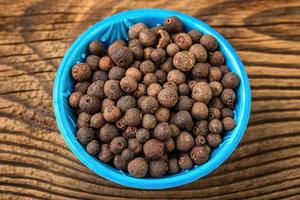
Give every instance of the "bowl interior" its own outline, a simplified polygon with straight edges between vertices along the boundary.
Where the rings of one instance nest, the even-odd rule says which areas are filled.
[[[65,55],[56,75],[53,94],[54,102],[54,110],[58,126],[66,142],[75,155],[89,168],[97,174],[114,182],[124,185],[132,187],[148,189],[159,189],[173,187],[191,182],[204,176],[212,171],[225,161],[236,147],[244,133],[246,128],[250,112],[250,103],[251,99],[250,90],[248,79],[243,66],[240,60],[234,50],[224,38],[213,29],[204,23],[196,19],[175,11],[152,9],[142,9],[123,12],[112,16],[97,23],[91,27],[76,40]],[[218,148],[214,149],[208,162],[200,166],[196,166],[190,170],[186,170],[174,175],[170,175],[160,178],[148,178],[140,179],[132,177],[122,171],[116,169],[98,160],[94,157],[89,155],[81,144],[75,139],[76,127],[76,112],[68,106],[68,97],[73,90],[73,81],[70,74],[71,67],[77,63],[85,60],[88,52],[87,47],[90,42],[96,39],[100,40],[107,46],[117,39],[128,39],[127,32],[128,28],[133,24],[140,22],[144,22],[147,26],[152,27],[162,24],[165,18],[174,15],[179,17],[183,21],[185,31],[196,29],[205,34],[211,34],[215,36],[219,42],[221,51],[225,54],[227,64],[231,70],[239,75],[241,82],[237,90],[237,100],[234,112],[235,120],[237,125],[234,130],[227,133],[223,141]]]

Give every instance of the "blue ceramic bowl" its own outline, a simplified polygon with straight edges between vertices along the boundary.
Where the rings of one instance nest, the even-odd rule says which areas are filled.
[[[169,10],[151,9],[139,9],[119,13],[111,16],[95,24],[86,31],[74,42],[65,55],[57,72],[55,79],[53,95],[53,103],[56,120],[60,131],[66,143],[79,160],[96,174],[114,182],[125,186],[146,189],[159,189],[175,187],[192,182],[210,173],[223,163],[232,153],[239,143],[245,131],[250,114],[251,97],[249,81],[243,65],[235,51],[229,43],[216,31],[206,24],[194,18],[178,12]],[[88,44],[95,39],[100,40],[107,46],[117,39],[124,39],[128,40],[127,31],[130,26],[138,22],[142,22],[151,27],[153,27],[163,23],[164,19],[170,16],[178,16],[183,22],[185,31],[195,29],[205,34],[211,34],[219,41],[221,50],[225,55],[227,64],[232,71],[238,74],[241,79],[240,84],[237,90],[237,101],[235,106],[234,115],[236,123],[235,129],[227,133],[223,141],[218,148],[214,149],[208,161],[204,164],[200,166],[196,166],[190,170],[186,170],[174,175],[170,175],[159,178],[135,178],[124,172],[116,169],[98,160],[94,157],[88,154],[85,149],[75,138],[76,128],[76,118],[75,111],[68,106],[68,97],[73,90],[73,81],[70,74],[71,69],[73,65],[84,60],[86,56]]]

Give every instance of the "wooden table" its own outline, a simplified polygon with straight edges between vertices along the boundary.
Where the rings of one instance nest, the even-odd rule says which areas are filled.
[[[118,1],[114,0],[103,1],[55,0],[0,0],[0,194],[1,199],[161,199],[261,199],[300,199],[300,55],[300,1],[219,1],[193,0],[187,1],[161,0],[157,1],[137,0]],[[95,175],[78,161],[65,144],[56,126],[52,108],[52,89],[55,73],[66,50],[79,34],[89,26],[105,17],[120,11],[142,7],[149,7],[174,9],[198,18],[211,25],[227,38],[236,49],[245,64],[251,83],[253,99],[251,119],[245,136],[239,146],[227,161],[210,175],[196,182],[177,188],[159,191],[149,191],[126,188],[103,179]]]

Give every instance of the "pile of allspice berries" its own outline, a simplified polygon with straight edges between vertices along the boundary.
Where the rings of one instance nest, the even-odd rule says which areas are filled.
[[[227,131],[234,129],[235,125],[233,109],[236,99],[235,89],[239,86],[240,78],[226,66],[224,54],[219,50],[219,42],[211,35],[204,35],[195,29],[184,33],[182,23],[178,17],[173,16],[166,19],[161,26],[151,28],[142,23],[134,24],[128,31],[129,41],[117,40],[106,49],[100,41],[96,40],[91,42],[88,47],[89,55],[83,63],[75,64],[70,71],[75,82],[74,91],[69,97],[69,105],[78,112],[76,138],[86,149],[88,153],[95,156],[101,161],[109,164],[120,170],[126,171],[132,176],[141,178],[146,176],[161,177],[165,175],[178,173],[182,170],[192,169],[194,165],[201,165],[207,161],[213,148],[218,147]]]

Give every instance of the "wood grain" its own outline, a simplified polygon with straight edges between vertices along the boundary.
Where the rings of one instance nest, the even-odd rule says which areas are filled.
[[[0,0],[0,191],[1,199],[206,199],[286,199],[293,200],[300,199],[300,58],[300,1],[293,0],[277,1],[207,1],[201,0],[179,1],[166,0],[150,1],[143,0],[119,1],[108,0],[104,1],[55,0],[51,1],[41,0]],[[147,7],[174,9],[198,18],[206,22],[219,31],[234,46],[245,65],[251,84],[253,100],[251,117],[247,131],[240,145],[226,162],[211,174],[200,180],[178,188],[159,191],[151,191],[126,188],[96,176],[78,161],[65,144],[56,126],[52,108],[52,90],[55,73],[62,57],[73,40],[89,26],[105,17],[123,10],[131,9]]]

